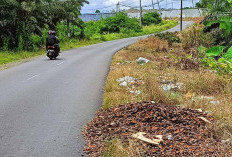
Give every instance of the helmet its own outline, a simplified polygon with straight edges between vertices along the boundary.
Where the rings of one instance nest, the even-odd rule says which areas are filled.
[[[51,30],[49,30],[48,33],[50,35],[56,35],[56,32]]]
[[[52,35],[53,31],[51,30],[49,30],[48,33],[50,35]]]

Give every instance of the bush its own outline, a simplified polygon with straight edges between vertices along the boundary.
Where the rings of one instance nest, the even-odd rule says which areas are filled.
[[[34,33],[31,38],[32,40],[34,50],[39,47],[43,44],[42,37],[38,35],[34,35]]]
[[[157,37],[163,40],[167,40],[169,44],[174,43],[172,42],[180,43],[181,41],[179,37],[178,37],[176,33],[168,32],[164,32],[166,33],[160,33],[156,34]]]
[[[77,38],[80,39],[84,38],[84,30],[85,26],[83,21],[80,19],[75,20],[77,21],[72,21],[72,24],[69,25],[71,37],[73,38]],[[65,22],[60,22],[59,24],[58,22],[56,29],[57,35],[61,42],[62,41],[67,41],[68,39],[67,34],[68,34],[67,30],[68,26],[67,28],[67,23]]]
[[[120,33],[123,28],[123,30],[127,29],[136,32],[141,32],[142,30],[142,28],[139,23],[139,20],[135,18],[130,18],[124,13],[119,13],[115,15],[116,16],[106,18],[106,19],[101,20],[101,24],[99,26],[100,32],[98,32],[102,34],[107,33]]]
[[[79,18],[75,21],[74,22],[72,26],[73,30],[72,35],[72,37],[80,39],[83,39],[85,36],[84,32],[85,24],[82,20],[82,19]]]
[[[198,48],[199,46],[203,46],[207,48],[214,46],[215,40],[211,34],[209,33],[204,33],[203,31],[203,27],[204,26],[195,24],[196,25],[194,25],[188,29],[182,32],[181,39],[182,44],[183,48],[187,49],[190,48]]]
[[[207,57],[209,58],[204,58],[201,60],[203,67],[208,67],[212,70],[215,70],[216,71],[218,75],[231,75],[232,77],[232,60],[228,60],[224,58],[220,58],[217,62],[214,58],[211,57]]]
[[[67,25],[63,22],[61,22],[57,24],[56,30],[57,36],[61,42],[67,40]]]
[[[91,22],[87,22],[84,29],[84,33],[86,38],[89,39],[95,34],[99,34],[100,32],[100,27],[102,26],[99,26],[103,23],[100,21],[96,21],[98,22],[89,21]]]
[[[9,41],[10,39],[8,37],[4,37],[3,40],[3,49],[4,51],[8,51],[9,49]]]
[[[146,25],[157,24],[161,23],[162,20],[160,14],[157,12],[152,12],[144,14],[143,20],[143,24]]]

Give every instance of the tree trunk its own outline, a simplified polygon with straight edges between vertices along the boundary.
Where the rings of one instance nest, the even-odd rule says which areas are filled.
[[[68,14],[67,21],[67,36],[70,37],[70,23],[69,16]]]

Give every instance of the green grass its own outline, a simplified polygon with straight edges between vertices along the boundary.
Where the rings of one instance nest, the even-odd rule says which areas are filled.
[[[22,52],[0,52],[0,65],[2,65],[15,61],[23,60],[24,59],[31,58],[37,56],[42,55],[44,52],[40,50],[41,51],[31,52],[24,52],[26,51]]]
[[[144,26],[143,28],[143,32],[135,33],[115,33],[102,35],[98,34],[93,35],[90,40],[84,40],[72,39],[66,42],[59,43],[62,51],[74,48],[82,47],[85,46],[100,43],[106,41],[108,41],[125,38],[133,37],[151,34],[157,33],[168,29],[173,27],[177,25],[178,24],[177,21],[163,21],[163,22],[157,25]],[[41,50],[30,52],[22,51],[24,52],[6,52],[0,51],[0,66],[11,62],[18,61],[25,59],[31,58],[33,57],[42,55],[46,53],[44,49],[41,49]]]
[[[91,39],[92,40],[96,40],[107,41],[119,39],[133,37],[145,35],[153,34],[164,31],[173,27],[177,25],[179,23],[176,21],[164,21],[157,25],[144,26],[143,29],[143,31],[138,33],[112,33],[103,35],[99,34],[95,34]]]

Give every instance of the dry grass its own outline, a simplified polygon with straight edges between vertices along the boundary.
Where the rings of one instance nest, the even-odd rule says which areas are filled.
[[[151,38],[150,36],[150,38],[138,41],[137,44],[131,46],[130,49],[132,50],[139,51],[144,50],[142,51],[147,50],[152,50],[154,52],[167,52],[169,48],[168,43],[167,41],[163,41],[158,39],[158,38],[152,36]]]
[[[200,67],[191,69],[179,68],[178,64],[183,64],[181,58],[185,57],[185,52],[179,44],[175,44],[171,47],[168,47],[167,43],[154,37],[151,37],[143,41],[139,41],[134,45],[130,46],[116,54],[113,59],[112,68],[108,77],[105,89],[103,108],[107,108],[121,104],[132,102],[147,101],[159,101],[168,104],[172,104],[195,109],[201,109],[210,112],[210,114],[214,116],[216,121],[213,127],[213,135],[225,140],[232,139],[232,79],[226,76],[222,77],[211,71]],[[140,80],[135,88],[142,91],[142,94],[137,96],[131,93],[129,88],[119,86],[116,80],[125,76],[131,76]],[[162,89],[162,81],[165,80],[170,81],[175,83],[179,82],[184,84],[182,88],[167,92]],[[140,57],[144,57],[152,61],[149,63],[144,65],[140,65],[132,61],[134,61]],[[202,96],[213,97],[213,100],[209,99],[193,99]],[[221,104],[212,104],[212,101],[219,101]],[[189,56],[190,52],[186,52]]]
[[[202,24],[194,24],[194,25],[183,31],[180,37],[181,39],[183,48],[188,49],[192,48],[196,48],[200,46],[209,47],[211,47],[214,43],[215,42],[213,36],[211,34],[207,33],[207,34],[203,32],[204,25]]]
[[[203,17],[187,17],[182,19],[184,20],[182,21],[194,21],[196,23],[201,23],[201,21],[205,18]],[[173,20],[180,21],[180,18],[164,18],[167,20]]]
[[[124,144],[118,139],[116,139],[108,143],[108,146],[106,152],[101,156],[106,157],[140,157],[141,155],[141,153],[136,145],[136,143],[132,141],[129,141],[129,144]]]

